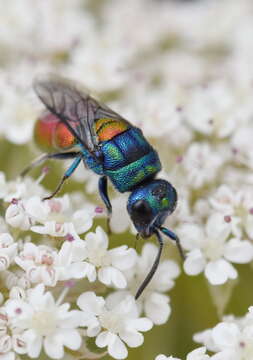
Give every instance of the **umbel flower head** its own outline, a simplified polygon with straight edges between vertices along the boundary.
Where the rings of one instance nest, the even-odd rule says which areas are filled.
[[[108,348],[108,352],[114,359],[123,359],[127,358],[128,352],[124,342],[130,347],[138,347],[143,343],[144,338],[141,332],[149,331],[152,327],[152,321],[146,318],[139,318],[137,306],[132,296],[129,296],[112,308],[108,306],[105,300],[101,297],[96,296],[94,292],[87,292],[82,294],[81,294],[77,300],[77,304],[83,312],[83,316],[81,317],[83,326],[87,327],[87,335],[91,337],[96,337],[96,345],[101,348],[106,347]]]
[[[196,224],[185,224],[180,227],[178,231],[181,237],[184,246],[188,251],[184,266],[185,272],[190,275],[196,275],[204,271],[205,276],[212,285],[222,285],[230,279],[235,279],[237,276],[237,272],[231,263],[249,263],[253,258],[253,245],[247,240],[242,240],[239,238],[229,238],[231,233],[231,223],[226,221],[223,214],[217,213],[209,217],[204,228],[200,225]]]
[[[183,348],[190,348],[193,327],[199,331],[205,322],[216,324],[215,307],[208,307],[208,294],[199,287],[204,277],[218,311],[227,300],[236,314],[251,303],[253,244],[253,104],[252,100],[253,58],[253,23],[252,0],[191,0],[137,0],[120,1],[48,0],[17,1],[1,1],[0,20],[0,279],[0,360],[15,360],[35,358],[78,360],[107,356],[115,358],[173,360],[178,358],[161,354],[181,354]],[[126,195],[109,191],[113,212],[111,220],[112,235],[106,234],[105,216],[97,185],[98,176],[81,164],[56,197],[46,201],[41,200],[52,193],[57,182],[61,179],[67,163],[60,169],[59,161],[49,160],[38,178],[17,176],[37,154],[33,142],[33,126],[42,109],[30,84],[40,73],[57,73],[78,82],[81,78],[91,94],[95,93],[123,117],[140,129],[159,155],[163,168],[159,176],[174,184],[178,194],[178,206],[174,214],[166,219],[166,226],[179,236],[185,251],[186,259],[182,265],[172,247],[165,246],[156,274],[136,303],[133,297],[152,265],[158,249],[152,242],[138,244],[138,251],[124,245],[118,247],[117,240],[131,244],[135,230],[126,209]],[[239,319],[232,315],[222,318],[213,328],[194,335],[194,340],[205,345],[179,357],[185,360],[252,360],[252,308]],[[150,345],[143,341],[152,325],[163,325],[156,331],[150,331]],[[195,285],[198,289],[197,300],[206,306],[197,307]],[[53,141],[49,153],[58,152]],[[185,272],[178,282],[181,264]],[[168,331],[167,322],[172,321],[173,331]],[[138,352],[128,347],[144,346]],[[32,169],[31,175],[36,177],[37,170]],[[45,168],[54,169],[46,174]]]
[[[32,358],[38,358],[43,347],[47,355],[53,359],[59,359],[63,357],[64,353],[64,346],[73,350],[77,350],[81,345],[81,337],[77,329],[80,322],[79,312],[75,310],[69,310],[70,305],[66,303],[58,305],[50,292],[45,292],[44,285],[40,284],[34,288],[27,291],[27,298],[23,300],[19,299],[9,300],[6,304],[5,308],[8,317],[15,328],[19,329],[26,344],[28,356]]]

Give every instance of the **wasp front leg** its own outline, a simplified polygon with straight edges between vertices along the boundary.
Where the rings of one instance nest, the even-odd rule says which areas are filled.
[[[108,181],[106,176],[105,175],[101,177],[100,176],[98,185],[99,191],[99,193],[106,207],[107,211],[107,225],[108,233],[111,234],[110,220],[112,212],[112,208],[110,200],[108,194]]]
[[[108,194],[108,183],[107,176],[104,175],[103,164],[101,160],[100,160],[103,156],[103,154],[98,152],[96,157],[90,154],[87,150],[83,149],[82,154],[83,152],[83,160],[86,166],[100,176],[98,184],[98,188],[100,196],[106,207],[107,211],[107,227],[109,235],[111,232],[110,224],[110,220],[112,212],[112,208],[110,200]]]

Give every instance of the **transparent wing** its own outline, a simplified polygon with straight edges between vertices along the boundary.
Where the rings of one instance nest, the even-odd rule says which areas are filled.
[[[128,123],[128,122],[105,105],[100,103],[90,96],[75,83],[60,77],[54,76],[45,77],[36,79],[34,83],[34,89],[36,93],[45,106],[63,122],[82,145],[90,152],[94,154],[99,149],[97,136],[94,125],[96,120],[100,118],[104,118],[117,119]]]

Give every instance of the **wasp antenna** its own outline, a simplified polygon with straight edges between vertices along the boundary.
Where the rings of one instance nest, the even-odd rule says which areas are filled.
[[[159,249],[157,255],[153,264],[147,276],[139,288],[135,296],[135,300],[137,300],[140,296],[149,283],[153,277],[158,267],[160,260],[164,243],[163,242],[162,238],[159,233],[155,228],[154,232],[157,237],[159,244]]]

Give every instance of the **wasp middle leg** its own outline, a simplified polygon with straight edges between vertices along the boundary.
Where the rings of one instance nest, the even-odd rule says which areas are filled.
[[[83,157],[82,153],[77,153],[76,151],[75,155],[75,159],[68,169],[67,169],[58,185],[55,190],[52,194],[42,199],[44,200],[48,200],[52,198],[59,192],[62,187],[64,183],[73,173],[76,169],[80,163]],[[67,153],[65,154],[60,154],[62,155],[66,155]],[[71,158],[70,156],[67,158]],[[69,152],[68,154],[70,154]],[[60,155],[59,153],[58,155]],[[72,157],[73,159],[73,156]],[[59,157],[58,158],[59,160]]]

